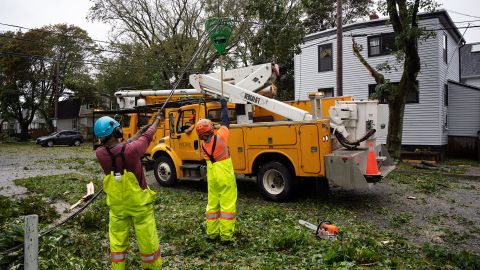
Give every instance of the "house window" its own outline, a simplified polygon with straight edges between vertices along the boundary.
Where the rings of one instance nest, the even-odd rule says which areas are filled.
[[[320,88],[319,87],[318,92],[322,92],[324,93],[324,97],[334,97],[334,88]]]
[[[416,81],[416,91],[415,89],[411,89],[407,92],[406,103],[419,103],[419,90],[418,81]],[[368,88],[369,99],[373,99],[373,97],[372,97],[375,92],[375,87],[376,89],[377,84],[370,84],[369,83]],[[387,103],[385,98],[383,95],[378,98],[379,102],[384,104]],[[396,85],[400,84],[397,82],[393,82],[390,84]]]
[[[72,121],[72,128],[73,130],[77,130],[78,128],[78,120],[77,118],[73,118]]]
[[[448,84],[444,84],[444,106],[448,106]]]
[[[332,49],[332,45],[331,43],[329,44],[319,45],[318,48],[318,71],[320,72],[333,70],[333,58]]]
[[[374,99],[373,96],[375,93],[375,91],[377,84],[369,84],[368,87],[368,93],[369,99]],[[385,104],[386,103],[387,103],[383,95],[382,95],[378,97],[379,103]]]
[[[447,47],[448,41],[447,36],[444,32],[443,37],[443,59],[446,64],[447,62]]]
[[[387,55],[394,51],[395,49],[395,35],[392,33],[388,33],[390,34],[386,34],[378,36],[374,36],[368,37],[368,55],[369,57],[382,55]]]

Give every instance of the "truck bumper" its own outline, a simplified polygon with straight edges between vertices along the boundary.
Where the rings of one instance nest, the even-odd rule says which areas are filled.
[[[396,168],[384,145],[377,145],[375,149],[378,167],[381,175],[375,177],[365,176],[368,153],[368,149],[350,150],[343,148],[336,150],[330,154],[325,156],[325,162],[326,176],[330,184],[328,185],[340,187],[343,189],[352,190],[369,190],[375,183],[380,181],[392,171]]]

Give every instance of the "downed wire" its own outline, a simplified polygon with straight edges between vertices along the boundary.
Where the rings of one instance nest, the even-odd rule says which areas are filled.
[[[48,234],[64,224],[75,217],[79,214],[90,204],[103,192],[103,188],[101,188],[90,200],[86,202],[84,206],[83,206],[77,211],[61,222],[43,232],[39,233],[39,238],[44,236]],[[0,251],[0,256],[8,255],[9,254],[13,252],[21,249],[24,247],[24,243],[22,243],[18,245],[3,251]]]

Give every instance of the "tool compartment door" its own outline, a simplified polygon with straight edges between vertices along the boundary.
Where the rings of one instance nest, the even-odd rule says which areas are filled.
[[[242,128],[230,128],[229,131],[229,149],[233,165],[235,170],[245,170],[246,163],[245,158],[244,135]]]
[[[297,142],[296,130],[295,126],[291,125],[280,125],[278,126],[262,126],[250,127],[246,129],[246,141],[248,145],[253,146],[274,146],[295,145]]]
[[[319,141],[319,134],[318,130],[317,125],[302,125],[300,128],[300,147],[301,167],[304,172],[309,173],[319,173],[321,168],[320,156]]]

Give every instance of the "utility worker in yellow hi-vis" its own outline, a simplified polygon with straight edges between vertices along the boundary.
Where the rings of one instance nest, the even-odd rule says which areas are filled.
[[[222,120],[221,125],[215,136],[213,124],[209,119],[200,119],[195,127],[199,137],[203,142],[202,147],[207,165],[208,197],[208,201],[206,209],[206,230],[207,236],[211,239],[215,239],[220,238],[221,241],[228,241],[232,239],[235,227],[236,211],[237,189],[233,166],[228,148],[229,122],[227,102],[223,97],[220,101],[222,107],[221,116]]]
[[[142,129],[141,135],[127,143],[120,143],[119,139],[123,136],[120,124],[112,118],[107,116],[102,117],[95,122],[94,129],[95,136],[101,140],[103,146],[96,150],[96,155],[99,162],[106,175],[103,180],[103,188],[107,195],[106,202],[110,209],[109,214],[109,235],[112,265],[112,269],[125,270],[126,251],[129,245],[129,230],[133,223],[143,267],[149,269],[162,269],[162,263],[159,243],[154,215],[153,201],[155,200],[155,193],[147,185],[143,168],[140,159],[145,152],[160,122],[161,117],[157,114],[151,126]]]

